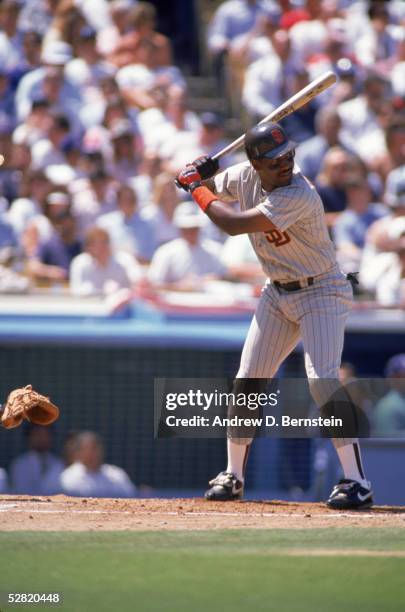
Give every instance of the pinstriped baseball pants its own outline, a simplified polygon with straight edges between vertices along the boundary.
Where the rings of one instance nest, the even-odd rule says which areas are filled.
[[[236,378],[271,378],[275,376],[280,365],[302,339],[306,371],[312,396],[319,406],[326,402],[336,389],[344,339],[344,328],[351,306],[353,295],[350,283],[340,271],[334,271],[317,277],[312,286],[293,292],[288,292],[277,288],[269,282],[264,287],[243,348],[240,367]]]

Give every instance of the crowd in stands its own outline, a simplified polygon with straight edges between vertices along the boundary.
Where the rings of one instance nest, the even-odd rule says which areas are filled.
[[[139,492],[125,471],[117,466],[104,463],[104,448],[102,440],[97,433],[90,431],[70,432],[65,439],[62,458],[52,452],[52,428],[29,425],[24,430],[26,441],[26,450],[12,460],[8,471],[0,467],[0,493],[6,493],[30,495],[47,495],[62,494],[84,497],[106,497],[123,498],[136,497]],[[148,493],[144,486],[143,495]]]
[[[0,198],[0,293],[23,293],[56,288],[77,296],[106,295],[141,284],[159,289],[202,290],[214,279],[258,285],[264,280],[246,237],[226,237],[174,186],[173,178],[183,165],[201,154],[215,154],[227,142],[227,117],[209,111],[199,114],[190,108],[187,72],[174,58],[172,40],[156,29],[158,14],[154,3],[126,0],[3,0],[0,5]],[[241,132],[325,70],[331,69],[338,75],[338,83],[282,122],[292,138],[297,141],[296,164],[317,187],[322,199],[341,268],[347,272],[360,271],[360,298],[388,307],[405,307],[405,2],[394,0],[228,0],[206,4],[211,9],[208,23],[201,26],[200,38],[211,72],[218,77],[218,90],[228,101],[230,110],[240,122]],[[221,159],[222,168],[244,159],[243,152]]]

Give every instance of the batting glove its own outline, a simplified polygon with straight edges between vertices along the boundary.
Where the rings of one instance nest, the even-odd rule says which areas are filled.
[[[183,168],[177,176],[175,180],[176,185],[181,188],[188,192],[192,193],[195,188],[201,186],[201,182],[202,178],[200,174],[197,170],[194,165],[190,164]]]
[[[208,156],[202,156],[197,158],[197,159],[193,161],[193,165],[199,173],[203,180],[210,178],[216,174],[219,168],[219,162]]]

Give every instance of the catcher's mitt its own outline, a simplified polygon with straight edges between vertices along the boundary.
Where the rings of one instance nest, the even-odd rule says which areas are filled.
[[[22,423],[23,419],[35,424],[42,425],[49,425],[55,421],[59,416],[59,408],[51,402],[48,398],[33,390],[32,385],[27,385],[24,387],[13,390],[9,395],[2,413],[0,409],[1,423],[4,427],[9,429],[17,427]]]

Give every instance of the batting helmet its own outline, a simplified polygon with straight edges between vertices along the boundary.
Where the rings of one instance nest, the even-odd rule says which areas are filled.
[[[246,154],[250,160],[265,158],[270,159],[275,159],[284,155],[297,147],[297,143],[289,139],[285,131],[278,123],[272,123],[259,124],[250,129],[245,136],[244,142]]]

